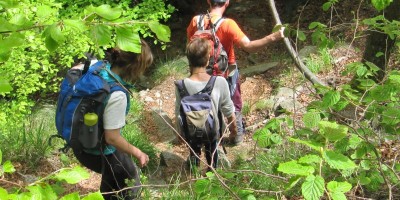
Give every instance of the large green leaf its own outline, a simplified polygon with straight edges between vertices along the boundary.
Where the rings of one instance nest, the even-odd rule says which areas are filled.
[[[348,132],[348,127],[343,125],[338,124],[335,122],[324,121],[320,121],[319,124],[320,132],[324,137],[330,141],[338,141],[346,137]]]
[[[332,90],[328,92],[324,95],[323,100],[323,106],[328,107],[335,105],[340,99],[340,94],[339,92],[335,90]]]
[[[165,25],[163,25],[158,22],[150,22],[149,25],[150,30],[155,33],[158,39],[164,42],[170,42],[170,40],[171,32],[169,27]]]
[[[3,32],[8,32],[15,31],[17,27],[14,25],[8,22],[7,20],[0,16],[0,33]]]
[[[55,51],[59,46],[59,43],[53,39],[49,34],[45,39],[45,45],[47,49],[51,52]]]
[[[311,175],[307,177],[305,181],[302,185],[302,194],[306,200],[319,200],[321,196],[322,197],[324,190],[324,180],[321,176],[317,176]]]
[[[7,190],[4,189],[0,187],[0,199],[8,199],[8,194]],[[1,173],[0,175],[1,177]]]
[[[295,142],[303,144],[319,152],[323,149],[323,145],[319,143],[312,141],[301,140],[299,139],[293,138],[289,138],[289,140]]]
[[[30,199],[35,200],[44,200],[42,199],[50,200],[54,200],[58,199],[57,196],[57,194],[53,191],[51,186],[47,185],[46,184],[43,188],[41,185],[35,185],[33,186],[28,186],[27,188],[30,192]]]
[[[9,82],[1,77],[0,78],[0,93],[7,92],[9,92],[13,89],[12,88]],[[1,163],[1,151],[0,153],[0,165]]]
[[[307,164],[318,163],[316,164],[320,163],[321,159],[321,157],[317,155],[308,154],[308,155],[302,157],[298,159],[298,162],[301,163]]]
[[[342,154],[332,151],[326,151],[323,153],[323,157],[325,160],[329,165],[331,167],[335,169],[344,170],[353,169],[357,167],[355,163],[347,157]]]
[[[141,41],[138,33],[132,30],[131,28],[127,27],[117,27],[116,30],[116,43],[119,48],[125,51],[133,52],[136,53],[140,53],[141,51]]]
[[[284,173],[288,174],[292,174],[297,175],[307,176],[314,173],[315,169],[311,166],[302,165],[297,162],[298,161],[293,160],[285,163],[280,163],[277,170]]]
[[[387,109],[383,111],[382,116],[382,123],[393,126],[398,124],[399,122],[400,124],[400,110],[397,108],[392,107],[388,107]]]
[[[308,112],[303,115],[303,121],[306,127],[309,128],[313,128],[317,126],[319,121],[321,120],[320,114],[317,112],[313,110]]]
[[[0,46],[3,48],[0,48],[0,53],[5,53],[11,51],[11,48],[19,46],[25,43],[25,39],[24,35],[21,34],[17,32],[15,33],[13,33],[9,36],[3,39],[2,40],[0,36]]]
[[[119,8],[111,8],[111,6],[106,4],[100,6],[95,8],[94,11],[96,14],[103,18],[112,21],[110,20],[115,20],[119,18],[121,16],[122,12],[123,11]]]
[[[88,29],[87,28],[86,24],[83,21],[79,20],[67,19],[63,21],[65,25],[74,29],[75,30],[82,32]]]
[[[65,41],[65,37],[62,32],[60,27],[58,25],[54,24],[48,27],[48,29],[49,33],[54,41],[55,41],[60,44],[64,42]]]
[[[86,170],[79,166],[77,166],[71,169],[64,169],[62,170],[54,176],[55,179],[60,180],[64,180],[68,183],[71,184],[75,184],[79,182],[88,178],[89,178],[90,175],[89,174]]]
[[[91,29],[91,37],[94,43],[98,46],[102,46],[107,45],[111,43],[111,39],[112,33],[109,27],[105,25],[99,24],[100,25],[93,26]]]
[[[352,186],[350,183],[346,182],[340,182],[332,181],[327,184],[327,188],[329,192],[332,199],[335,200],[345,200],[347,199],[345,195],[343,194],[351,190]]]
[[[206,191],[210,191],[209,190],[208,186],[212,183],[207,179],[200,179],[202,180],[197,180],[195,184],[194,189],[196,193],[196,194],[200,194]]]
[[[393,0],[371,0],[372,5],[379,11],[380,11],[386,8]]]
[[[1,6],[6,9],[10,8],[14,8],[18,6],[18,1],[14,0],[0,0],[0,6]]]

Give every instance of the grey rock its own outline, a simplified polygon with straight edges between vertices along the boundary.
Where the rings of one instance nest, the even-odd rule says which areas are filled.
[[[280,63],[276,62],[273,62],[269,63],[263,63],[252,66],[246,68],[240,69],[240,74],[244,75],[245,76],[249,76],[257,74],[263,73],[268,70],[272,68],[277,66]]]
[[[174,127],[174,125],[171,118],[169,117],[167,113],[157,108],[152,108],[151,110],[154,121],[157,126],[158,130],[156,134],[157,134],[160,140],[160,141],[170,143],[176,140],[178,138],[177,137],[172,127]]]

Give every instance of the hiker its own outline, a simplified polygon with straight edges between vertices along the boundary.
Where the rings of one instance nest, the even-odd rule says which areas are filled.
[[[210,52],[211,48],[208,41],[203,38],[197,38],[188,43],[186,49],[186,55],[189,62],[190,74],[188,78],[175,82],[176,86],[176,92],[175,113],[179,131],[184,139],[187,141],[191,149],[188,163],[199,167],[200,163],[199,158],[201,154],[201,149],[204,143],[205,149],[205,155],[210,171],[210,167],[216,168],[218,159],[217,146],[222,133],[224,132],[224,121],[221,114],[227,118],[230,133],[229,137],[233,138],[237,135],[237,130],[235,120],[233,101],[231,100],[227,82],[223,77],[215,76],[210,76],[206,71],[206,66],[208,65]],[[186,128],[190,125],[186,124],[180,126],[179,122],[188,123],[188,119],[181,115],[183,110],[181,106],[183,98],[184,100],[183,94],[187,93],[186,96],[194,97],[194,94],[198,94],[203,91],[208,94],[212,106],[211,110],[215,124],[214,125],[216,131],[207,131],[201,135],[197,135],[198,130],[194,129],[196,133],[190,132],[191,128]],[[201,105],[201,99],[192,106],[204,107],[206,105]],[[201,116],[195,114],[193,121],[200,121]],[[201,113],[203,110],[201,111],[197,111],[197,114]],[[207,89],[209,85],[211,89]]]
[[[78,151],[73,148],[76,158],[86,167],[102,175],[100,190],[105,200],[118,199],[135,199],[140,193],[140,180],[138,168],[133,161],[132,157],[136,158],[140,167],[146,166],[149,161],[149,157],[139,149],[128,142],[121,134],[122,129],[125,125],[126,121],[125,117],[129,106],[129,98],[125,92],[119,91],[112,92],[104,109],[103,117],[104,137],[106,145],[102,151],[95,149],[85,149]],[[111,64],[106,67],[110,68],[103,78],[110,83],[116,81],[128,88],[130,83],[135,82],[139,77],[152,62],[153,58],[150,48],[146,42],[142,40],[142,46],[140,54],[124,51],[118,48],[107,49],[105,59]],[[135,187],[131,189],[124,189],[127,185],[126,180],[133,180]]]
[[[204,20],[204,28],[210,25],[210,17],[213,24],[218,23],[222,17],[223,21],[218,26],[216,33],[223,47],[228,55],[228,59],[229,69],[235,69],[236,77],[237,77],[234,81],[236,85],[232,95],[232,100],[234,104],[235,108],[236,122],[238,130],[237,136],[233,140],[227,141],[231,144],[238,145],[243,142],[244,134],[244,126],[241,112],[242,108],[242,104],[240,82],[235,56],[234,45],[238,46],[250,53],[255,52],[262,49],[271,43],[280,40],[284,38],[283,31],[283,27],[280,31],[267,35],[261,39],[251,40],[246,36],[233,19],[225,18],[222,16],[229,5],[230,0],[206,0],[210,6],[209,15],[205,15]],[[187,37],[189,41],[198,29],[197,23],[199,19],[199,15],[194,17],[193,17],[187,28]],[[226,74],[230,74],[229,70]]]

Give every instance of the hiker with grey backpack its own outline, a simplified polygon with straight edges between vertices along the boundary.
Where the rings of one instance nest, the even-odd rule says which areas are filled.
[[[200,166],[201,151],[203,146],[205,150],[205,156],[208,166],[208,170],[218,167],[218,155],[217,148],[221,140],[220,139],[225,131],[224,120],[226,116],[229,127],[230,138],[234,138],[237,133],[237,129],[235,121],[234,107],[231,99],[227,81],[222,77],[209,75],[206,71],[206,67],[208,66],[211,48],[207,39],[203,38],[195,38],[187,44],[186,51],[186,55],[189,62],[190,73],[189,77],[175,82],[176,88],[176,96],[175,109],[176,121],[178,130],[182,137],[189,145],[190,155],[188,159],[188,163],[193,166]]]

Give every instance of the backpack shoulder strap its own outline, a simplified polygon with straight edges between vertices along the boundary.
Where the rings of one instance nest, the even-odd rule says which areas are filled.
[[[223,17],[219,18],[214,24],[214,26],[215,34],[222,23],[225,19],[225,17]]]
[[[189,95],[189,94],[185,86],[183,78],[182,80],[179,80],[175,81],[175,85],[177,86],[178,90],[179,93],[181,98],[182,98]]]
[[[215,84],[216,78],[218,77],[214,76],[211,76],[211,77],[204,88],[198,93],[209,93],[207,94],[211,95],[211,93]]]
[[[197,29],[200,30],[205,30],[204,24],[206,23],[204,21],[205,15],[201,14],[202,15],[198,15],[197,18]]]

